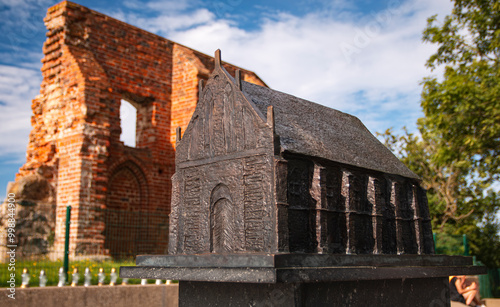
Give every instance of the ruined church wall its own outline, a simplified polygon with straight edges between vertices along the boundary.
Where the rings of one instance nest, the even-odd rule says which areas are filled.
[[[64,2],[50,9],[46,22],[49,32],[64,32],[62,39],[63,49],[62,58],[73,64],[80,77],[77,81],[77,98],[73,105],[80,105],[82,110],[73,110],[79,117],[79,126],[67,129],[66,134],[73,135],[75,139],[57,138],[57,144],[59,171],[57,177],[57,214],[55,248],[62,247],[64,228],[63,218],[66,205],[72,205],[72,242],[77,253],[102,253],[105,227],[103,219],[94,208],[105,208],[110,205],[110,195],[128,186],[112,185],[109,179],[126,168],[126,164],[132,161],[138,170],[136,175],[145,181],[141,199],[128,199],[136,209],[168,211],[170,179],[173,171],[174,151],[165,135],[169,134],[170,103],[171,43],[167,40],[69,2]],[[135,149],[128,148],[120,142],[120,108],[121,98],[130,101],[137,109],[137,144]]]
[[[167,215],[170,210],[171,184],[175,161],[175,127],[180,126],[185,129],[198,100],[198,80],[208,77],[208,71],[213,65],[213,58],[138,28],[71,2],[64,1],[48,9],[45,24],[47,28],[47,39],[43,47],[42,72],[43,78],[39,95],[32,102],[32,128],[27,149],[27,161],[20,169],[13,187],[24,186],[25,178],[36,176],[36,183],[41,178],[51,186],[51,195],[42,199],[29,199],[32,203],[49,205],[55,208],[49,227],[55,236],[54,249],[63,250],[66,205],[72,206],[70,241],[70,250],[85,254],[110,252],[105,249],[108,230],[102,213],[105,208],[121,208],[132,211],[143,210]],[[136,148],[125,146],[120,140],[120,106],[122,98],[137,108]],[[264,84],[253,72],[243,71],[245,79]],[[132,187],[140,189],[136,194],[125,197],[115,197],[126,192]],[[159,241],[166,246],[166,238],[162,236]],[[234,71],[235,66],[224,64]],[[118,180],[121,175],[128,179]],[[147,232],[140,235],[153,235]]]

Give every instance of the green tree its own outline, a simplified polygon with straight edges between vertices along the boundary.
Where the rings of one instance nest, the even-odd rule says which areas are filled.
[[[470,242],[471,254],[477,256],[479,260],[490,267],[500,267],[500,227],[496,215],[500,207],[500,196],[492,189],[488,189],[489,184],[483,180],[475,180],[471,164],[463,164],[452,162],[445,163],[436,158],[440,142],[413,134],[406,131],[401,135],[395,135],[390,128],[384,134],[378,134],[384,138],[386,146],[392,151],[411,169],[422,178],[422,185],[427,191],[428,200],[433,229],[434,232],[455,235],[467,234]]]
[[[467,163],[443,162],[436,157],[441,141],[431,138],[418,136],[405,130],[403,135],[397,135],[389,128],[384,134],[379,134],[385,141],[385,145],[400,158],[400,160],[422,178],[422,185],[427,191],[432,222],[434,230],[448,232],[462,225],[471,224],[478,224],[487,218],[494,223],[494,215],[498,210],[498,195],[493,190],[489,189],[490,183],[474,178],[472,165]]]
[[[499,235],[500,227],[495,215],[499,210],[499,196],[491,186],[498,183],[500,172],[500,67],[499,63],[500,47],[500,3],[496,0],[455,0],[452,13],[444,18],[442,23],[438,24],[436,15],[429,18],[427,26],[423,33],[423,41],[439,45],[437,52],[430,57],[426,65],[432,70],[440,66],[444,66],[444,73],[442,77],[433,76],[424,79],[421,103],[425,117],[418,119],[419,136],[406,131],[401,135],[396,135],[389,129],[382,135],[387,146],[422,179],[422,185],[427,189],[434,231],[456,234],[466,233],[471,238],[471,252],[489,266],[500,266],[500,240]]]
[[[500,68],[499,60],[500,50],[500,2],[496,0],[455,0],[452,15],[446,16],[442,25],[437,25],[437,16],[429,17],[427,27],[423,33],[423,40],[438,45],[438,51],[429,58],[426,65],[432,69],[444,64],[444,75],[442,80],[432,77],[424,79],[421,105],[425,116],[418,123],[423,137],[433,139],[439,143],[436,149],[435,159],[444,163],[465,164],[476,171],[475,176],[488,181],[498,179],[500,168]]]

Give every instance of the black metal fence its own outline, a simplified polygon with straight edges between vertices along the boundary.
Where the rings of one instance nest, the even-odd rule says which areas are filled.
[[[77,250],[68,249],[69,259],[66,283],[72,283],[72,275],[76,268],[81,278],[78,283],[83,284],[83,277],[86,267],[91,271],[93,285],[98,283],[99,268],[102,268],[105,275],[105,283],[109,283],[111,279],[111,272],[114,267],[117,273],[120,266],[129,265],[135,265],[135,257],[140,254],[167,254],[169,222],[168,215],[157,212],[145,211],[131,211],[111,209],[93,209],[95,216],[104,223],[104,230],[99,236],[105,240],[95,240],[91,248],[84,248],[77,244]],[[29,286],[38,286],[42,269],[47,279],[47,286],[57,285],[59,280],[59,270],[64,267],[65,249],[56,249],[52,247],[45,253],[36,252],[30,253],[28,248],[24,248],[22,253],[16,254],[14,266],[8,266],[8,258],[4,264],[0,263],[0,276],[2,283],[0,287],[10,287],[11,273],[14,273],[16,286],[21,286],[23,270],[27,269],[30,279]],[[129,283],[140,283],[140,280],[129,280]],[[123,282],[119,277],[116,283]],[[28,237],[25,242],[32,242]]]
[[[141,211],[126,211],[120,210],[104,209],[103,212],[105,227],[104,235],[105,239],[104,250],[114,259],[127,259],[134,258],[139,254],[166,254],[168,246],[168,232],[169,224],[168,215],[155,212]]]

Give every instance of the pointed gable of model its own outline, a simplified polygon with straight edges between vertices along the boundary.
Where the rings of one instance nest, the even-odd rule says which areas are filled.
[[[204,87],[200,81],[200,95],[198,105],[181,140],[177,145],[177,154],[178,162],[189,161],[212,158],[238,152],[256,149],[271,146],[263,142],[272,142],[272,134],[266,118],[258,108],[241,91],[240,71],[236,71],[236,80],[221,65],[220,53],[218,49],[215,56],[216,61],[215,68]]]

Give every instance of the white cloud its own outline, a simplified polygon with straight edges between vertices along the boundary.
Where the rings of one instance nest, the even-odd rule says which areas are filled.
[[[436,13],[445,14],[450,11],[449,1],[423,1],[405,2],[398,6],[392,5],[384,11],[358,19],[343,18],[339,20],[331,18],[331,14],[313,13],[300,17],[284,14],[267,19],[260,29],[253,31],[243,31],[228,21],[213,19],[187,30],[170,31],[168,38],[211,55],[218,48],[222,49],[223,59],[256,72],[273,88],[353,114],[361,118],[371,131],[382,131],[392,126],[400,127],[404,125],[414,128],[416,119],[421,116],[419,101],[420,88],[419,81],[430,72],[424,67],[425,60],[433,53],[435,47],[421,43],[421,33],[426,23],[426,18]],[[355,47],[355,52],[347,56],[342,48],[345,44]]]
[[[0,0],[0,5],[4,6],[8,8],[29,8],[34,6],[43,7],[55,1],[47,0]]]
[[[141,17],[134,20],[132,22],[142,28],[146,28],[153,32],[161,34],[166,34],[172,31],[189,28],[202,24],[209,22],[213,20],[214,16],[211,12],[206,9],[200,9],[189,13],[186,15],[178,15],[171,12],[167,15],[161,15],[157,17],[153,18],[145,17]]]
[[[208,23],[214,20],[215,15],[206,9],[199,9],[197,10],[181,14],[174,11],[170,11],[167,13],[159,15],[155,17],[139,15],[134,13],[126,13],[121,10],[116,10],[111,12],[107,12],[107,14],[117,19],[125,21],[140,28],[145,29],[151,32],[168,37],[168,34],[174,31],[184,30]]]
[[[219,48],[223,50],[223,59],[256,72],[273,88],[356,115],[373,131],[382,131],[392,126],[399,128],[404,125],[414,128],[416,119],[421,115],[419,103],[420,86],[419,81],[430,72],[423,67],[426,60],[435,47],[421,43],[421,31],[425,28],[426,18],[436,13],[447,14],[451,6],[447,0],[408,1],[378,13],[356,16],[338,9],[345,2],[340,1],[328,11],[312,13],[299,17],[288,14],[268,12],[260,27],[250,31],[239,28],[233,21],[219,18],[205,8],[193,9],[195,1],[157,1],[143,2],[129,0],[125,6],[129,11],[106,12],[118,18],[208,54]],[[25,151],[30,126],[29,122],[31,114],[30,101],[37,95],[41,79],[39,71],[34,69],[38,64],[22,68],[0,66],[0,100],[7,104],[0,105],[0,131],[3,140],[0,146],[0,155]],[[135,6],[139,12],[141,6],[150,11],[155,10],[158,14],[148,18],[141,13],[129,13]],[[355,53],[347,55],[342,47],[348,45],[355,47]],[[30,1],[24,1],[20,7],[24,7]]]
[[[157,1],[153,1],[146,3],[147,7],[153,10],[158,11],[169,13],[182,11],[194,6],[198,4],[198,1],[188,0],[155,0]]]
[[[8,155],[14,153],[25,153],[28,142],[28,136],[31,128],[30,121],[32,112],[31,109],[31,100],[38,94],[41,81],[41,73],[37,70],[4,65],[0,65],[0,134],[2,138],[0,145],[0,156]]]
[[[0,15],[2,18],[2,25],[8,25],[21,26],[22,28],[26,28],[26,23],[34,23],[38,21],[34,19],[38,16],[42,17],[48,7],[56,3],[56,0],[0,0],[0,5],[2,8],[0,11]],[[31,29],[28,31],[36,31],[36,28],[30,24]],[[18,21],[24,21],[21,23]]]

